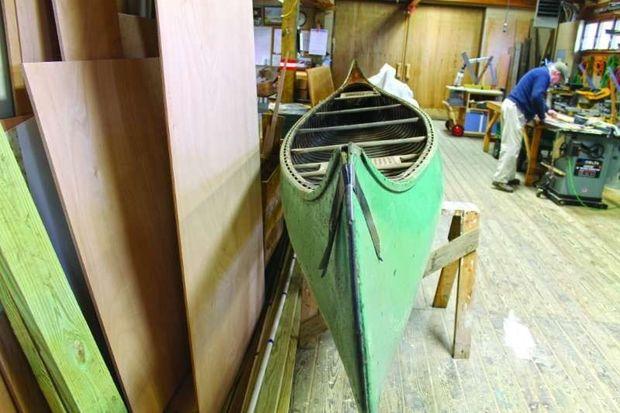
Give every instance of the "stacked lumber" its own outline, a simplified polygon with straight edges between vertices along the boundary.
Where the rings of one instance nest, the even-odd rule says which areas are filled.
[[[50,407],[54,411],[124,411],[124,405],[74,297],[55,254],[4,132],[0,131],[0,226],[0,299],[13,329]]]
[[[274,258],[278,262],[274,267],[278,272],[274,276],[275,282],[268,297],[249,350],[239,375],[235,389],[226,407],[225,412],[288,412],[293,382],[293,372],[298,344],[302,314],[302,297],[301,292],[302,274],[293,257],[293,251],[287,239],[283,239]]]
[[[283,230],[280,205],[266,205],[278,219],[263,233],[259,144],[255,100],[251,6],[249,0],[226,5],[190,0],[181,7],[173,2],[158,2],[157,21],[118,13],[116,0],[0,0],[11,36],[12,88],[20,117],[2,122],[12,138],[0,137],[0,299],[24,358],[20,369],[30,372],[30,385],[15,383],[2,367],[2,344],[5,337],[0,320],[0,403],[22,412],[24,400],[31,402],[31,411],[60,411],[209,412],[222,410],[231,391],[263,306],[264,272],[263,235],[270,234],[272,251]],[[231,49],[241,58],[234,65],[212,64],[227,60]],[[29,30],[30,16],[39,16],[35,34]],[[270,193],[277,193],[277,179],[267,179]]]
[[[260,347],[252,371],[247,392],[245,396],[243,411],[253,412],[272,412],[285,413],[289,411],[293,381],[293,377],[301,318],[301,297],[300,290],[302,279],[301,269],[292,261],[286,278],[286,283],[276,301],[269,308],[263,327]]]

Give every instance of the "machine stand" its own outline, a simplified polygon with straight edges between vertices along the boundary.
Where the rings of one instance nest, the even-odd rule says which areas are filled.
[[[540,190],[539,195],[543,195],[558,205],[565,206],[585,206],[593,208],[603,209],[607,209],[608,205],[603,202],[601,198],[597,198],[579,197],[579,200],[576,196],[563,195],[556,193],[553,189],[549,188],[544,188]]]

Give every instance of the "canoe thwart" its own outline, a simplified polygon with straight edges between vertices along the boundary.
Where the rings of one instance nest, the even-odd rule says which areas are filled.
[[[410,143],[415,143],[422,142],[428,138],[425,136],[416,136],[416,137],[392,139],[388,139],[373,141],[354,142],[355,145],[363,148],[390,145],[396,145]],[[299,154],[306,153],[330,151],[348,146],[348,143],[346,144],[339,144],[301,148],[292,148],[290,152]]]
[[[411,118],[399,119],[384,121],[372,122],[356,124],[346,125],[327,126],[323,127],[313,128],[302,128],[297,131],[298,134],[303,134],[320,132],[337,131],[357,130],[360,129],[381,127],[394,125],[398,125],[410,123],[415,123],[419,121],[419,117],[413,117]]]

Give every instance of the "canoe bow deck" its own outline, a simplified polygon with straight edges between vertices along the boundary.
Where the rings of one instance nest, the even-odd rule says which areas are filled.
[[[336,344],[361,412],[377,412],[383,382],[390,370],[396,348],[400,341],[427,261],[439,214],[443,190],[441,167],[431,122],[424,112],[370,84],[354,63],[347,80],[336,92],[301,118],[286,136],[280,155],[283,176],[281,189],[285,218],[292,243],[302,268]]]

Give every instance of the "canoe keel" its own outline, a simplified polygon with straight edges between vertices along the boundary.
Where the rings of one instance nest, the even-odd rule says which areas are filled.
[[[430,251],[439,214],[443,189],[440,160],[437,151],[433,151],[410,187],[397,189],[390,186],[359,146],[350,145],[332,155],[325,181],[321,187],[309,193],[302,190],[290,180],[282,179],[282,194],[285,218],[292,243],[306,277],[332,335],[346,371],[360,412],[377,412],[383,384],[392,367],[393,358],[408,320]]]

